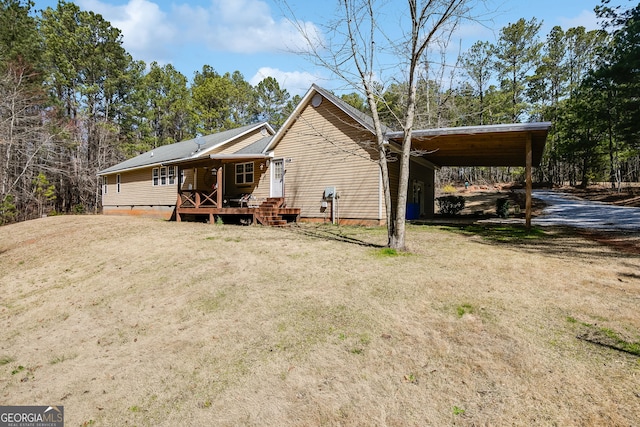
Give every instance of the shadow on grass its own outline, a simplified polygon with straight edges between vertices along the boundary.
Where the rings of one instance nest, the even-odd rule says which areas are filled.
[[[364,240],[358,237],[348,235],[344,232],[348,229],[351,230],[352,228],[343,229],[335,226],[318,225],[316,226],[302,226],[289,228],[292,232],[316,239],[335,241],[339,242],[352,244],[365,247],[378,248],[383,248],[386,246]]]
[[[572,257],[583,258],[603,257],[612,258],[625,258],[637,256],[633,251],[619,251],[614,247],[612,251],[602,251],[594,250],[598,245],[588,245],[588,236],[576,229],[560,227],[533,227],[528,231],[524,225],[504,224],[468,224],[460,225],[439,226],[438,228],[459,234],[479,237],[483,243],[492,245],[508,247],[512,249],[536,253],[543,253],[548,256],[554,256],[562,258]]]

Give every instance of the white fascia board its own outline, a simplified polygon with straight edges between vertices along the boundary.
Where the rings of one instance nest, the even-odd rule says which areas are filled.
[[[282,138],[287,132],[293,123],[297,119],[301,112],[304,108],[310,101],[312,97],[317,91],[313,84],[296,107],[276,133],[272,139],[263,152],[267,152],[272,151]]]
[[[216,149],[244,136],[262,127],[267,128],[271,135],[275,134],[274,129],[270,126],[268,122],[257,123],[253,128],[248,129],[244,132],[215,145],[203,151],[195,153],[190,158],[195,158],[200,157],[211,151]]]
[[[467,126],[416,130],[412,131],[412,136],[418,137],[425,136],[463,135],[467,135],[487,133],[495,133],[522,132],[531,131],[548,130],[552,127],[552,122],[533,122],[529,123],[503,124],[489,125]],[[388,132],[386,136],[391,139],[396,139],[403,136],[403,131]]]
[[[105,172],[98,172],[97,176],[104,176],[123,173],[137,170],[157,167],[161,167],[164,163],[168,163],[166,162],[160,162],[151,164],[132,167],[113,171]]]

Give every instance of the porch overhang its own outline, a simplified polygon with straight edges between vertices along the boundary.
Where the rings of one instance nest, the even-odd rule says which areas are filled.
[[[247,162],[253,160],[264,160],[272,158],[268,155],[262,154],[210,154],[212,155],[200,157],[180,159],[163,163],[162,166],[198,167],[210,166],[214,160],[217,163],[228,163]]]
[[[272,158],[268,155],[264,154],[213,154],[208,157],[213,160],[219,160],[223,162],[236,162],[241,161],[260,160],[264,160]]]

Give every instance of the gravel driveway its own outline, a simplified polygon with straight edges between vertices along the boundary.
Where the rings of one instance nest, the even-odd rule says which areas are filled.
[[[629,231],[636,232],[640,231],[640,208],[618,206],[581,199],[565,193],[549,191],[537,190],[533,192],[533,197],[542,200],[549,205],[543,211],[541,215],[533,219],[532,224],[540,226],[566,226],[604,231]]]

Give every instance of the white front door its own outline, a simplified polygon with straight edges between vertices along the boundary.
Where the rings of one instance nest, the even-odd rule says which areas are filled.
[[[271,197],[284,197],[284,159],[271,160]]]

